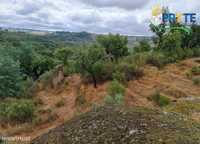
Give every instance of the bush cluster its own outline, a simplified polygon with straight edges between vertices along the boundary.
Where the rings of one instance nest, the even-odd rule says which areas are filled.
[[[135,64],[131,64],[126,62],[122,62],[117,65],[116,66],[115,72],[113,76],[114,76],[114,79],[116,79],[120,81],[121,80],[123,81],[121,82],[126,81],[128,81],[136,79],[142,76],[143,76],[143,69]]]
[[[159,68],[163,67],[165,63],[165,59],[166,60],[164,55],[160,52],[152,52],[148,54],[146,59],[146,63],[149,64],[150,64]]]
[[[196,85],[200,86],[200,77],[199,76],[197,77],[192,78],[192,80],[194,84],[195,85]]]
[[[194,75],[200,75],[200,67],[199,66],[196,66],[192,67],[193,68],[189,71]]]
[[[186,76],[194,82],[194,84],[196,84],[199,78],[200,72],[200,67],[198,66],[193,66],[190,70],[186,72]]]
[[[36,109],[34,104],[33,101],[24,99],[11,99],[7,100],[3,101],[5,102],[0,103],[0,120],[7,122],[22,122],[31,121],[33,119],[34,115]]]

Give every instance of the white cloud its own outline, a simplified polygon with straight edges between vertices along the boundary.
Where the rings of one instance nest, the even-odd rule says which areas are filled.
[[[0,0],[0,26],[13,27],[53,30],[80,31],[85,31],[97,33],[109,33],[109,32],[125,34],[134,35],[143,35],[150,34],[148,26],[149,20],[151,17],[151,10],[152,6],[158,3],[169,6],[173,11],[199,12],[200,2],[197,0],[155,0],[92,0],[29,0]]]
[[[149,0],[133,0],[135,1],[131,0],[78,0],[81,1],[84,3],[92,5],[98,7],[116,7],[125,9],[130,10],[132,10],[143,7],[148,1],[151,1]]]

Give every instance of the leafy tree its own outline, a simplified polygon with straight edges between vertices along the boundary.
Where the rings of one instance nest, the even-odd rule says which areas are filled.
[[[32,63],[32,69],[31,71],[32,77],[35,81],[36,80],[43,74],[47,71],[51,70],[54,66],[54,59],[48,56],[38,55],[40,54],[35,54],[35,56]]]
[[[57,49],[55,52],[55,57],[65,65],[68,65],[69,58],[71,57],[73,53],[72,49],[68,48],[60,48],[62,49]]]
[[[31,45],[28,43],[21,43],[20,49],[19,47],[17,50],[15,56],[16,58],[15,59],[19,61],[20,65],[21,71],[28,76],[29,76],[33,77],[32,70],[33,61],[34,57],[34,53],[32,45]]]
[[[45,72],[48,71],[54,67],[53,52],[48,48],[43,47],[41,51],[38,51],[31,43],[27,42],[24,42],[20,43],[20,48],[18,48],[18,50],[16,54],[18,56],[17,59],[20,63],[21,70],[26,76],[30,77],[34,80],[38,79],[40,75],[41,75]]]
[[[108,35],[102,35],[97,37],[97,41],[100,45],[104,47],[107,54],[107,55],[111,56],[112,61],[114,57],[115,61],[116,60],[119,58],[128,54],[128,46],[127,48],[128,41],[127,37],[123,36],[121,36],[118,34],[114,35],[110,34]]]
[[[79,72],[83,75],[90,75],[94,84],[95,89],[97,86],[97,77],[98,73],[100,73],[102,69],[102,64],[105,54],[104,56],[104,52],[102,48],[94,47],[85,47],[84,49],[80,50],[80,51],[77,58],[77,67]]]
[[[10,57],[15,61],[18,61],[20,66],[20,70],[26,77],[30,77],[35,80],[39,78],[40,75],[49,70],[53,68],[54,64],[54,61],[52,55],[49,54],[49,50],[48,49],[44,50],[43,49],[41,55],[40,53],[35,51],[33,45],[27,42],[22,42],[18,44],[21,47],[14,47],[12,46],[8,48],[8,46],[0,46],[0,51],[1,53]]]
[[[4,55],[1,55],[0,58],[0,91],[0,97],[12,97],[19,96],[20,92],[21,92],[22,74],[20,71],[20,67],[18,62],[15,61],[9,57]]]

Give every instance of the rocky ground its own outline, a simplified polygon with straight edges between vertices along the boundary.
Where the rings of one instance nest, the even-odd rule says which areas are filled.
[[[128,108],[112,106],[103,106],[105,107],[94,108],[92,111],[75,118],[61,126],[38,138],[33,141],[32,144],[200,144],[200,124],[197,123],[183,116],[176,113],[160,112],[162,111],[136,107]]]

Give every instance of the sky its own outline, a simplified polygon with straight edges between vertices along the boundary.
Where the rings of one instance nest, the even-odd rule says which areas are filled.
[[[199,0],[0,0],[0,27],[11,28],[20,28],[41,30],[58,31],[67,31],[78,32],[85,31],[93,33],[98,33],[102,34],[109,33],[118,33],[128,35],[151,35],[151,33],[148,26],[152,17],[151,14],[152,7],[156,5],[167,6],[169,7],[170,11],[183,13],[188,12],[192,12],[197,13],[197,17],[199,18],[200,10],[200,4]]]

